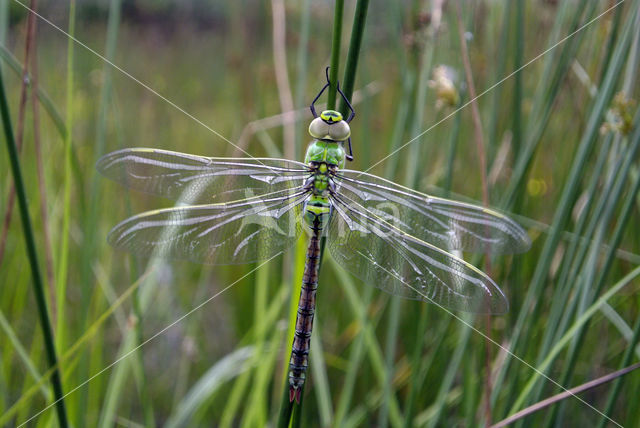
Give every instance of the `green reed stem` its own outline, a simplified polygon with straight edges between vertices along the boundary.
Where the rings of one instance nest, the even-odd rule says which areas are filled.
[[[339,69],[340,51],[342,32],[344,0],[336,0],[334,12],[334,21],[332,41],[331,61],[329,73],[331,82],[328,91],[327,109],[334,110],[336,105],[338,73]]]
[[[358,0],[356,6],[351,38],[345,68],[344,77],[342,81],[342,91],[350,102],[351,101],[355,83],[355,79],[359,56],[364,30],[369,0]],[[348,108],[344,99],[341,99],[339,111],[346,117],[348,114]]]
[[[491,104],[491,111],[490,118],[488,122],[487,155],[487,159],[494,159],[495,155],[498,138],[498,126],[501,115],[502,103],[502,93],[503,86],[500,85],[492,90],[491,95],[492,99]],[[510,37],[511,11],[513,2],[507,1],[505,5],[501,30],[497,48],[497,52],[507,52],[507,48]],[[496,67],[494,70],[495,76],[505,76],[505,72],[508,55],[497,54]]]
[[[64,170],[63,211],[63,221],[61,234],[60,258],[57,270],[56,285],[56,297],[59,312],[56,329],[58,346],[64,347],[64,330],[66,292],[69,252],[69,237],[71,210],[71,164],[73,117],[73,84],[74,42],[72,38],[75,31],[75,10],[76,2],[72,0],[69,6],[69,37],[67,45],[67,70],[66,93],[66,121],[65,126],[68,131],[65,137],[64,144]]]
[[[43,332],[44,341],[49,367],[57,367],[57,360],[52,327],[47,306],[44,288],[38,263],[36,247],[23,179],[17,152],[4,85],[3,76],[0,69],[0,106],[8,153],[16,191],[27,252],[33,280],[33,284],[40,321]],[[59,370],[57,368],[52,375],[52,382],[59,425],[62,428],[66,428],[68,424],[63,391]]]

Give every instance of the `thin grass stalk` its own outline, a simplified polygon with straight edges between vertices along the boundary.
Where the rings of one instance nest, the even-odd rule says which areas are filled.
[[[22,344],[14,330],[2,311],[0,311],[0,328],[8,339],[8,341],[15,350],[18,358],[25,365],[26,370],[37,384],[39,390],[42,394],[43,398],[48,402],[51,398],[51,391],[47,389],[45,385],[38,381],[43,377],[38,371],[38,369],[30,358],[27,351]],[[3,414],[5,410],[3,407]]]
[[[9,26],[9,0],[0,0],[0,45],[5,45]]]
[[[256,280],[254,304],[254,324],[253,329],[256,333],[259,329],[260,324],[264,322],[267,305],[267,300],[269,273],[269,266],[268,264],[261,267],[256,273]],[[242,426],[264,426],[266,423],[265,407],[260,403],[262,397],[266,395],[264,389],[255,384],[258,382],[253,382],[250,399],[246,400],[251,404],[247,406],[243,421]],[[266,341],[264,335],[256,336],[254,342],[254,347],[255,351],[253,361],[249,364],[253,369],[253,378],[259,377],[261,372],[268,372],[267,367],[263,366],[265,362],[264,355],[266,351]]]
[[[523,73],[515,73],[514,80],[513,104],[512,141],[512,148],[513,158],[517,159],[519,154],[523,136],[522,123],[523,78]],[[521,69],[523,63],[525,38],[524,35],[525,22],[524,17],[526,6],[524,0],[518,0],[515,2],[516,18],[516,22],[514,26],[515,34],[514,61],[513,70]],[[516,212],[519,212],[519,210],[522,198],[520,197],[516,203]],[[523,195],[523,193],[518,193],[519,197]]]
[[[295,331],[295,325],[297,310],[295,297],[301,293],[301,278],[303,274],[305,261],[304,257],[306,248],[304,239],[300,238],[296,243],[294,252],[285,254],[282,272],[283,278],[289,278],[290,283],[283,283],[283,287],[289,284],[290,293],[289,324],[285,344],[292,343]],[[299,108],[305,104],[309,58],[309,42],[311,27],[311,0],[304,0],[301,9],[301,17],[300,40],[297,55],[297,78],[295,94],[295,106]],[[296,130],[295,141],[293,153],[294,159],[299,159],[304,149],[303,141],[306,136],[306,124],[302,121]],[[283,360],[283,371],[285,375],[285,391],[288,381],[287,377],[288,371],[288,361],[285,356]]]
[[[423,125],[424,115],[429,78],[433,67],[433,62],[434,54],[437,43],[437,37],[441,22],[443,1],[438,0],[434,2],[431,12],[432,19],[429,29],[429,36],[420,55],[418,60],[417,85],[411,128],[411,135],[417,135],[421,132]],[[412,144],[407,153],[407,158],[408,164],[406,167],[404,181],[405,185],[409,187],[414,187],[417,180],[421,144]]]
[[[297,79],[295,89],[295,106],[298,108],[306,104],[306,98],[307,78],[309,59],[309,40],[310,30],[311,0],[303,0],[301,8],[301,13],[300,40],[297,55]],[[306,136],[306,124],[302,121],[297,129],[296,138],[297,143],[294,148],[293,159],[299,159],[303,140]]]
[[[507,52],[507,48],[510,34],[511,12],[513,1],[509,1],[505,3],[501,30],[496,53],[497,59],[497,65],[494,71],[494,76],[505,76],[505,72],[508,55],[501,54]],[[500,85],[492,90],[491,113],[488,128],[488,138],[487,155],[489,159],[493,159],[495,154],[495,147],[498,140],[498,131],[499,117],[501,116],[502,98],[502,93],[503,85]]]
[[[63,119],[61,114],[57,109],[48,94],[40,87],[33,87],[32,83],[30,80],[28,84],[36,93],[38,99],[54,124],[57,131],[63,141],[66,137],[67,132],[64,119]],[[5,46],[0,45],[0,58],[8,65],[10,70],[19,75],[21,74],[24,66],[21,64]]]
[[[541,410],[555,403],[566,399],[611,381],[615,379],[616,382],[621,381],[623,376],[639,368],[640,368],[640,362],[623,368],[615,372],[606,375],[594,380],[570,389],[530,406],[515,414],[491,426],[491,428],[501,428],[509,425],[533,413]],[[606,421],[607,419],[602,419]]]
[[[296,244],[297,251],[294,258],[294,266],[291,284],[292,291],[288,310],[289,316],[288,331],[286,341],[288,351],[291,351],[294,336],[298,302],[295,296],[299,296],[301,292],[301,282],[298,278],[302,278],[304,272],[306,255],[306,238],[303,234],[298,240]],[[292,410],[293,402],[289,402],[288,361],[287,357],[291,354],[288,352],[283,360],[284,394],[280,406],[278,417],[277,426],[283,428],[289,426]]]
[[[476,148],[480,170],[482,189],[482,200],[485,207],[489,207],[489,193],[487,177],[487,171],[486,152],[483,134],[483,129],[479,109],[476,101],[472,101],[477,98],[473,76],[464,31],[464,27],[462,19],[461,0],[456,3],[456,10],[458,31],[461,53],[469,95],[471,101],[472,115]],[[485,375],[484,402],[485,422],[488,426],[491,422],[491,395],[492,391],[491,378],[491,344],[487,341],[485,344]],[[485,267],[490,277],[492,273],[491,261],[489,248],[487,246],[485,254]],[[486,336],[491,337],[491,317],[488,313],[485,317]]]
[[[392,395],[393,381],[395,370],[395,361],[396,345],[400,320],[402,300],[398,298],[392,298],[389,306],[389,310],[385,346],[385,375],[386,381],[383,386],[382,402],[378,416],[378,421],[377,426],[383,428],[387,428],[388,416],[388,410],[389,397]]]
[[[618,7],[615,11],[611,24],[609,34],[606,45],[604,49],[605,54],[603,59],[601,63],[600,75],[598,81],[602,81],[604,79],[615,45],[621,25],[621,20],[624,13],[624,7]]]
[[[398,107],[396,111],[391,137],[388,144],[387,153],[394,153],[403,142],[403,135],[408,126],[409,113],[411,109],[410,102],[414,92],[414,87],[415,79],[414,70],[408,66],[409,63],[405,48],[400,44],[397,50],[397,60],[399,68],[402,73],[400,77],[402,84],[400,97],[397,102]],[[394,15],[392,21],[393,25],[393,31],[400,33],[404,32],[403,27],[404,9],[399,2],[390,2],[389,4],[394,6],[393,11]],[[387,161],[384,170],[384,177],[392,181],[398,168],[400,156],[392,156]]]
[[[454,165],[460,132],[462,118],[462,114],[456,114],[452,127],[449,140],[447,158],[447,164],[443,186],[444,190],[444,197],[446,198],[450,197],[453,181]],[[465,93],[461,90],[458,104],[454,107],[457,109],[463,105],[465,101]]]
[[[613,96],[620,72],[632,37],[633,19],[628,19],[621,37],[621,43],[617,45],[616,50],[612,58],[612,64],[602,85],[589,115],[587,125],[578,147],[562,193],[553,218],[550,234],[546,238],[540,257],[524,302],[513,330],[511,350],[517,349],[522,331],[528,318],[529,311],[538,305],[541,289],[546,280],[553,256],[569,218],[581,179],[582,173],[599,133],[601,119]],[[504,375],[509,368],[512,358],[508,355],[501,369],[496,387],[500,386]]]
[[[317,401],[321,426],[331,426],[334,418],[334,412],[332,406],[332,402],[327,371],[324,356],[325,355],[322,342],[319,338],[323,336],[320,334],[316,334],[311,337],[311,347],[316,351],[310,354],[310,364],[314,379],[314,390]],[[316,329],[320,328],[319,333],[322,331],[320,325],[316,325]]]
[[[398,105],[391,137],[389,141],[388,153],[394,153],[397,149],[402,144],[404,132],[408,125],[411,107],[409,102],[415,89],[415,74],[407,66],[403,67],[402,83],[402,90]],[[392,179],[398,169],[400,156],[392,156],[387,160],[384,171],[384,176],[388,179]]]
[[[461,0],[456,1],[456,9],[459,39],[462,61],[464,68],[466,81],[470,99],[474,102],[471,102],[472,119],[474,128],[474,136],[480,171],[482,187],[482,196],[484,206],[489,206],[489,198],[487,178],[487,167],[483,129],[477,102],[473,101],[477,98],[469,56],[465,35],[464,25],[462,19]],[[486,262],[489,263],[489,257],[486,257]],[[492,269],[488,268],[489,272]]]
[[[42,160],[42,154],[40,128],[40,116],[39,105],[37,99],[38,80],[37,41],[37,23],[34,13],[29,13],[29,28],[30,34],[29,38],[33,45],[31,57],[31,101],[32,111],[34,148],[35,152],[38,176],[38,183],[40,199],[40,212],[42,224],[44,246],[47,276],[47,283],[49,286],[49,291],[51,303],[52,318],[54,323],[56,322],[56,312],[54,266],[49,228],[46,189],[44,174],[44,166]],[[37,0],[32,0],[30,6],[33,11],[37,10]]]
[[[56,282],[57,286],[56,295],[59,313],[56,329],[58,347],[65,347],[64,327],[66,295],[68,262],[69,258],[69,243],[71,208],[71,188],[72,184],[71,169],[72,136],[73,122],[73,109],[74,53],[75,15],[76,4],[75,0],[71,0],[69,4],[69,19],[68,30],[69,36],[67,46],[67,69],[66,92],[66,116],[65,127],[68,131],[64,143],[64,173],[63,196],[63,221],[61,231],[61,240]]]
[[[273,28],[273,38],[272,45],[276,79],[281,110],[286,114],[295,115],[294,109],[293,98],[289,81],[289,75],[287,67],[286,44],[286,14],[284,0],[271,0]],[[294,157],[295,135],[295,128],[293,123],[288,123],[283,126],[284,152],[284,157],[290,159]]]
[[[58,363],[52,328],[48,312],[45,293],[39,268],[34,236],[21,169],[18,157],[17,149],[12,128],[9,110],[5,92],[3,76],[0,69],[0,106],[10,164],[14,180],[25,240],[33,281],[34,290],[48,362],[50,367],[56,367]],[[55,398],[58,422],[61,428],[66,428],[68,423],[59,368],[52,373],[52,384]]]

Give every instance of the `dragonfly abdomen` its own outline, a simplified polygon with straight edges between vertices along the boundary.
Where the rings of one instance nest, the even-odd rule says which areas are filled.
[[[297,314],[295,331],[289,368],[290,398],[290,402],[295,398],[299,403],[301,389],[306,377],[305,373],[308,365],[308,357],[315,310],[320,251],[319,238],[320,234],[318,229],[312,229],[309,245],[307,250],[305,267]]]

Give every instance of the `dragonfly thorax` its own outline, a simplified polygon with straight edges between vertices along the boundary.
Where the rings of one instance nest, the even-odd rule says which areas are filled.
[[[323,163],[328,165],[326,166],[334,166],[340,169],[344,168],[346,160],[346,154],[342,142],[321,140],[319,139],[310,143],[307,149],[304,162],[313,167],[312,162],[318,164]]]

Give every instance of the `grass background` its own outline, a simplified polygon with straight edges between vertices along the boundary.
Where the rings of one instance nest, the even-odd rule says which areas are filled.
[[[237,426],[259,426],[275,421],[288,355],[292,306],[296,305],[303,261],[299,250],[263,266],[205,267],[186,262],[146,261],[113,251],[104,240],[110,228],[130,214],[171,205],[169,201],[125,191],[95,174],[94,163],[101,154],[124,147],[146,146],[214,156],[234,155],[234,147],[165,101],[169,100],[254,156],[284,156],[285,130],[280,120],[266,130],[262,119],[282,113],[281,96],[287,92],[277,80],[273,49],[284,49],[294,109],[304,109],[324,82],[324,69],[330,59],[334,2],[285,2],[285,40],[273,40],[272,2],[81,1],[74,10],[67,3],[39,2],[42,15],[67,32],[73,15],[75,37],[131,74],[125,75],[39,18],[36,43],[40,100],[41,189],[31,103],[26,107],[21,161],[50,309],[65,393],[72,390],[122,356],[128,356],[64,398],[73,426]],[[493,319],[487,334],[484,319],[458,313],[460,317],[568,389],[638,360],[640,325],[637,271],[640,259],[637,149],[640,129],[635,104],[624,100],[638,98],[637,64],[640,55],[638,1],[627,0],[477,99],[486,147],[491,205],[511,213],[529,232],[534,244],[527,254],[492,259],[491,275],[510,298],[511,312]],[[328,257],[322,267],[303,426],[469,426],[484,422],[487,344],[492,375],[491,420],[496,421],[562,390],[446,312],[434,306],[396,299],[358,282]],[[454,2],[445,1],[439,31],[433,32],[438,2],[372,2],[369,7],[356,84],[360,96],[352,129],[356,161],[349,167],[364,170],[425,130],[430,130],[371,171],[430,193],[479,202],[483,196],[470,106],[436,126],[454,107],[436,108],[437,92],[428,83],[437,64],[452,67],[462,104],[467,100]],[[616,4],[592,0],[560,1],[464,1],[462,13],[476,89],[480,93]],[[53,401],[18,212],[13,213],[0,266],[0,425],[12,426],[24,422]],[[19,129],[18,116],[27,27],[27,11],[16,2],[0,1],[3,73],[15,127]],[[633,372],[616,384],[598,387],[579,397],[624,426],[638,426],[640,375]],[[571,398],[520,421],[520,426],[591,426],[607,420],[583,402]],[[0,158],[0,212],[5,219],[12,180],[5,150]],[[304,152],[308,112],[293,127],[296,159]],[[53,407],[28,423],[36,427],[58,424]],[[155,338],[156,333],[231,284],[236,284]],[[355,2],[346,2],[343,51],[344,59]],[[606,302],[596,300],[612,288],[615,292]],[[164,100],[133,80],[132,76],[163,96]],[[45,194],[46,223],[42,216],[41,194]],[[154,336],[134,354],[129,351]]]

